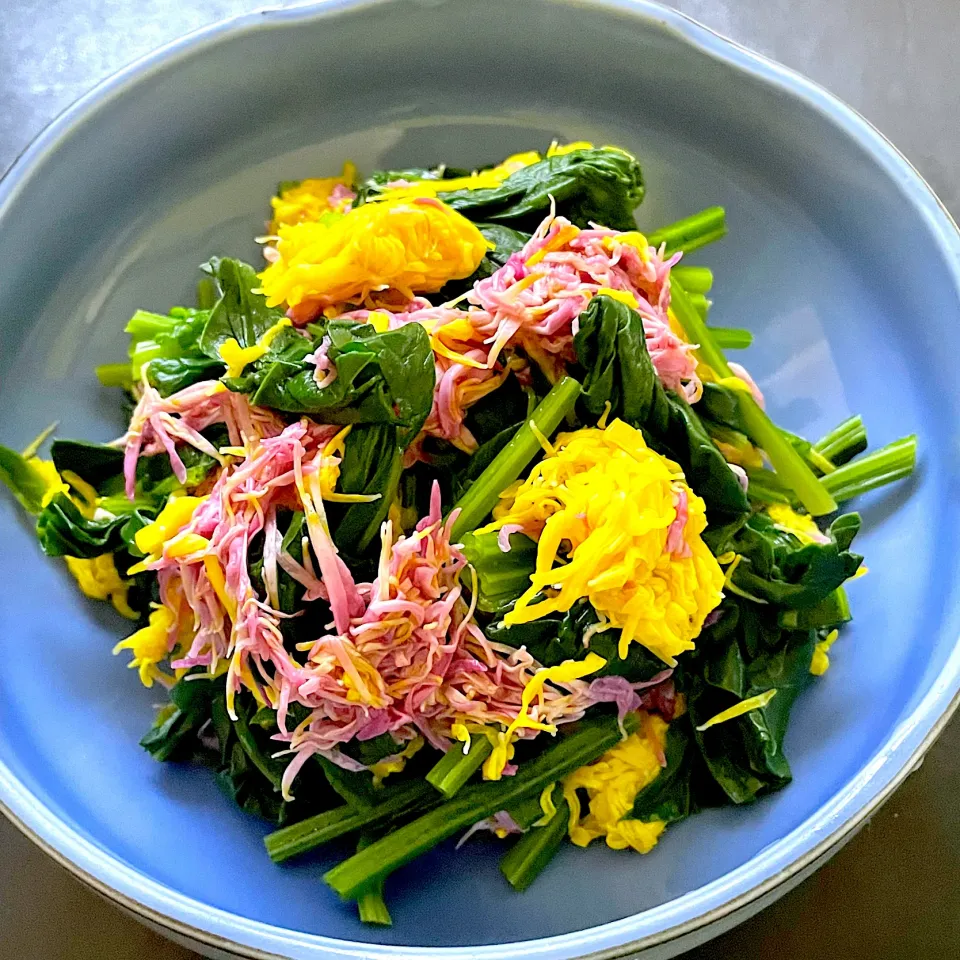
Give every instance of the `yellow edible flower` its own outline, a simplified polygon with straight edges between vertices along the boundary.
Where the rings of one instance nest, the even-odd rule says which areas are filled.
[[[828,633],[824,639],[816,643],[809,671],[813,675],[820,676],[826,673],[830,666],[829,650],[839,637],[839,632],[836,628]]]
[[[67,556],[64,558],[69,571],[75,578],[81,591],[91,599],[102,600],[109,600],[118,613],[130,619],[136,620],[140,615],[130,607],[128,600],[129,581],[121,578],[116,568],[112,554],[106,554],[90,559],[84,559]]]
[[[113,649],[114,655],[125,649],[130,649],[134,655],[128,667],[138,669],[141,682],[145,687],[150,688],[156,679],[165,685],[171,679],[157,667],[167,657],[170,631],[175,622],[175,614],[165,606],[156,606],[150,615],[148,625],[116,645]]]
[[[241,376],[245,367],[264,356],[268,351],[273,341],[283,328],[291,326],[290,318],[283,318],[264,332],[256,344],[242,348],[235,337],[227,338],[219,348],[218,352],[221,359],[227,367],[226,376],[235,378]]]
[[[733,706],[718,713],[696,727],[697,731],[702,732],[716,725],[723,723],[764,707],[776,696],[777,691],[775,688],[743,700]]]
[[[658,716],[648,715],[640,729],[615,746],[595,762],[577,770],[563,781],[563,792],[569,806],[569,837],[574,844],[585,848],[596,837],[604,837],[607,845],[613,849],[631,848],[641,853],[650,852],[665,828],[663,821],[644,822],[625,818],[631,811],[638,793],[655,780],[660,773],[667,724]],[[589,812],[583,817],[578,790],[585,790],[589,799]]]
[[[59,492],[69,495],[69,487],[64,483],[52,462],[33,456],[26,461],[40,476],[45,483],[46,488],[41,500],[41,507],[46,507]]]
[[[487,531],[514,523],[538,542],[536,567],[529,587],[504,619],[508,625],[530,622],[552,612],[565,612],[581,598],[588,598],[602,619],[621,631],[619,656],[626,657],[631,641],[638,641],[672,667],[678,654],[691,649],[707,615],[721,601],[724,578],[720,566],[700,537],[706,526],[704,502],[686,484],[679,466],[648,448],[640,431],[616,419],[603,429],[589,428],[559,436],[555,450],[534,467],[526,480],[505,490]],[[687,500],[687,519],[682,532],[682,550],[672,553],[667,550],[668,531],[677,516],[676,502],[682,494]]]
[[[307,179],[281,190],[278,196],[272,198],[273,219],[269,229],[275,233],[282,224],[290,224],[305,221],[315,221],[332,212],[344,212],[352,202],[349,196],[338,203],[331,204],[331,196],[338,186],[351,187],[357,178],[356,166],[348,160],[344,165],[342,174],[338,177]]]
[[[422,197],[411,200],[390,200],[365,204],[326,221],[280,225],[276,260],[260,274],[261,288],[269,306],[306,304],[320,309],[350,301],[359,302],[374,292],[392,289],[406,297],[438,291],[448,280],[470,276],[488,249],[486,240],[474,224],[436,199]]]
[[[767,506],[766,511],[777,527],[796,536],[804,544],[821,543],[828,539],[821,531],[812,517],[798,513],[786,504],[771,504]]]
[[[176,536],[192,517],[194,512],[208,497],[183,496],[170,498],[155,520],[138,531],[134,537],[136,545],[140,551],[150,556],[157,557],[161,554],[167,541]]]
[[[373,785],[378,788],[387,776],[400,772],[405,768],[407,760],[413,756],[423,747],[425,742],[423,736],[415,736],[404,748],[401,752],[394,756],[380,761],[372,765],[370,769],[373,775]]]

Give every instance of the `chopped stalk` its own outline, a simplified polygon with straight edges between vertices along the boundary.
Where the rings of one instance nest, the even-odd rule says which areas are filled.
[[[522,425],[513,438],[474,482],[456,505],[460,511],[452,531],[452,539],[456,541],[479,525],[495,506],[503,490],[517,479],[524,469],[542,448],[528,421]],[[564,377],[556,384],[536,408],[530,419],[542,434],[549,437],[572,410],[580,393],[581,384],[573,378]]]
[[[383,882],[376,884],[358,898],[357,903],[359,918],[361,922],[380,926],[392,926],[392,920],[384,898]],[[375,838],[369,834],[362,834],[357,845],[357,851],[363,850],[374,842]]]
[[[133,383],[130,362],[98,365],[95,369],[96,375],[101,384],[106,387],[129,387]]]
[[[666,244],[666,253],[670,254],[678,250],[688,253],[723,237],[727,233],[724,207],[714,206],[682,219],[657,230],[647,236],[650,245],[659,248],[661,244]]]
[[[567,833],[569,810],[567,802],[564,798],[556,806],[556,813],[548,823],[540,827],[534,827],[522,836],[501,860],[500,869],[503,874],[514,890],[520,892],[529,887],[559,850]]]
[[[671,270],[670,277],[680,283],[689,294],[708,294],[712,288],[714,278],[712,270],[708,267],[687,265],[681,263]]]
[[[125,332],[129,334],[134,342],[152,339],[156,334],[168,332],[175,324],[176,320],[168,316],[142,310],[137,310],[125,327]]]
[[[813,445],[813,449],[836,466],[842,465],[867,448],[867,433],[861,417],[857,415],[845,420]]]
[[[540,803],[540,794],[535,792],[511,805],[507,810],[516,825],[522,830],[528,830],[539,820],[543,820],[543,808]],[[563,791],[554,786],[550,793],[555,806],[558,802],[557,797],[563,795]]]
[[[808,512],[816,517],[836,511],[836,504],[828,491],[788,440],[747,392],[736,391],[742,418],[751,440],[766,453],[780,478],[789,485]],[[698,353],[720,378],[734,377],[722,352],[713,340],[708,330],[680,284],[672,284],[671,302],[675,314],[690,342],[698,344]]]
[[[620,740],[621,734],[615,717],[605,717],[581,721],[576,731],[564,737],[538,757],[522,765],[514,776],[497,781],[470,785],[435,810],[408,823],[327,872],[323,880],[345,899],[354,899],[399,868],[458,832],[531,795],[537,795],[547,786],[600,756]],[[628,732],[636,728],[637,718],[633,715],[626,718]]]
[[[690,300],[704,321],[706,320],[712,302],[704,294],[689,294]]]
[[[433,788],[423,781],[416,781],[385,790],[377,805],[362,809],[344,805],[306,819],[268,834],[264,841],[268,853],[274,862],[282,862],[337,838],[360,830],[384,825],[415,810],[428,810],[440,801]]]
[[[916,436],[910,435],[839,467],[832,473],[823,478],[823,484],[838,501],[844,501],[881,486],[909,476],[916,467]]]
[[[491,741],[483,735],[476,735],[471,738],[469,749],[465,753],[459,744],[452,745],[444,755],[426,775],[426,781],[448,799],[454,796],[459,790],[481,766],[492,751]]]
[[[713,340],[720,349],[747,349],[753,344],[753,334],[748,330],[739,328],[707,327]]]

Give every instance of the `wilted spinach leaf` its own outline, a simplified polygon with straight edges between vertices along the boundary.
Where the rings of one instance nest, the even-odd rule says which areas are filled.
[[[632,682],[645,682],[663,671],[665,664],[639,643],[631,643],[627,657],[622,660],[619,655],[620,630],[613,629],[594,634],[590,639],[588,648],[583,645],[584,631],[600,620],[588,600],[581,600],[565,613],[551,613],[525,624],[506,626],[501,617],[513,606],[509,603],[498,612],[498,618],[484,630],[490,639],[514,647],[525,646],[532,656],[545,666],[553,666],[570,659],[581,660],[590,652],[595,652],[607,661],[603,668],[591,675],[591,679],[607,676],[621,676]]]
[[[494,248],[488,251],[482,259],[475,272],[466,278],[451,280],[435,295],[434,302],[441,303],[457,298],[465,292],[472,289],[476,281],[489,277],[504,265],[512,254],[521,250],[530,239],[530,234],[519,231],[502,224],[490,223],[479,223],[478,228],[488,242],[494,243]]]
[[[360,558],[379,535],[381,525],[397,495],[402,467],[402,448],[397,428],[386,423],[355,426],[346,439],[338,486],[340,493],[378,495],[379,499],[366,503],[357,503],[343,506],[331,504],[328,509],[333,539],[337,546],[348,558]]]
[[[765,706],[695,734],[695,740],[712,777],[728,799],[735,803],[748,802],[760,794],[784,787],[792,777],[783,749],[783,739],[793,701],[810,680],[809,669],[817,636],[815,631],[787,631],[778,626],[776,610],[738,598],[729,598],[724,603],[720,620],[701,634],[697,650],[686,665],[688,706],[692,723],[697,726],[740,701],[776,688],[776,696]]]
[[[697,748],[694,742],[688,717],[681,717],[671,723],[667,731],[664,749],[666,764],[656,779],[636,795],[632,809],[627,818],[648,822],[656,820],[669,824],[681,820],[697,811],[698,806],[695,795],[694,774],[697,766],[696,761]]]
[[[220,360],[219,349],[226,340],[234,337],[242,348],[254,345],[268,329],[284,318],[282,309],[267,307],[264,295],[253,292],[259,288],[259,280],[253,267],[236,259],[228,258],[213,258],[200,268],[213,279],[219,299],[211,311],[199,341],[199,349],[215,362]]]
[[[252,372],[229,386],[252,393],[253,403],[284,411],[316,415],[324,422],[342,424],[391,424],[405,428],[404,437],[407,443],[419,432],[432,406],[435,377],[433,354],[427,333],[419,323],[409,323],[395,330],[379,332],[371,325],[343,319],[309,325],[312,341],[297,334],[277,338],[277,348],[253,365]],[[336,380],[320,389],[314,375],[315,367],[303,360],[319,346],[324,337],[330,338],[327,355],[337,371]]]
[[[37,522],[37,535],[43,552],[51,557],[66,556],[89,559],[124,548],[125,543],[121,530],[129,520],[129,516],[121,516],[110,519],[96,520],[85,517],[65,494],[59,493],[40,512]]]
[[[502,223],[521,230],[533,231],[549,212],[552,199],[556,204],[556,211],[582,228],[592,221],[621,231],[635,228],[633,212],[643,199],[644,187],[640,165],[632,156],[620,150],[604,148],[583,148],[564,154],[545,158],[513,173],[498,187],[482,189],[467,189],[438,194],[440,200],[475,222]]]
[[[108,445],[76,440],[58,440],[51,444],[51,458],[58,472],[62,475],[66,471],[70,471],[97,490],[98,494],[104,496],[124,489],[122,476],[124,456],[122,450]]]
[[[752,596],[767,602],[794,609],[811,607],[822,601],[857,572],[863,559],[860,555],[850,552],[849,548],[860,527],[860,516],[855,513],[842,515],[832,523],[827,532],[830,542],[804,544],[794,535],[779,528],[765,512],[754,513],[729,542],[729,547],[742,557],[733,574],[734,585]]]

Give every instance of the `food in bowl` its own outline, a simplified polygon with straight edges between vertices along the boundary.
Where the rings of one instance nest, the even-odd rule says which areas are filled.
[[[0,447],[0,475],[35,522],[43,552],[64,559],[85,595],[110,602],[138,628],[117,644],[146,686],[164,685],[171,695],[141,743],[157,760],[192,759],[209,766],[238,805],[276,824],[265,845],[277,863],[339,838],[355,837],[357,851],[323,878],[370,923],[390,923],[382,885],[392,871],[448,838],[485,829],[510,842],[501,869],[514,888],[528,887],[565,840],[649,852],[667,826],[707,805],[747,803],[790,782],[783,741],[792,703],[812,678],[828,670],[831,647],[851,615],[844,584],[867,572],[852,547],[861,519],[837,506],[913,471],[917,445],[911,436],[869,453],[862,418],[850,417],[814,444],[773,424],[757,384],[723,352],[750,346],[748,331],[708,326],[712,271],[685,263],[688,254],[725,235],[724,210],[713,207],[643,236],[633,218],[645,191],[639,163],[623,149],[576,143],[520,154],[476,172],[440,167],[359,174],[348,162],[339,176],[280,184],[263,244],[264,269],[216,256],[202,266],[196,306],[132,316],[128,362],[98,368],[103,384],[122,388],[131,413],[125,435],[110,445],[55,439],[48,460],[37,456],[48,432],[22,453]]]

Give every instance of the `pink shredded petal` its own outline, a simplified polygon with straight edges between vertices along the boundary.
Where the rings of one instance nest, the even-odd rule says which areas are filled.
[[[740,466],[738,464],[728,463],[728,465],[736,477],[742,489],[746,494],[749,486],[749,479],[745,470]]]
[[[765,399],[761,390],[747,370],[740,363],[731,360],[728,365],[735,376],[744,381],[748,386],[754,398],[761,409],[765,409]]]
[[[499,830],[512,835],[527,832],[518,825],[508,811],[502,809],[492,816],[473,824],[464,834],[454,848],[458,850],[475,834],[481,831],[495,832]]]
[[[675,486],[674,491],[674,505],[676,514],[667,531],[666,548],[668,552],[676,556],[686,558],[692,555],[691,548],[684,537],[684,533],[688,517],[688,496],[685,486]]]
[[[498,533],[498,546],[501,551],[505,553],[509,552],[511,548],[510,541],[511,534],[522,532],[524,528],[522,524],[514,524],[505,524],[500,529]]]

